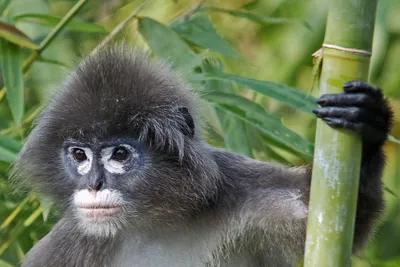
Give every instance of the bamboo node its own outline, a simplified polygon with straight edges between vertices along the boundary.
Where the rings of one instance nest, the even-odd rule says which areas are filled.
[[[324,48],[328,48],[337,50],[342,51],[349,53],[360,55],[371,56],[372,54],[372,52],[371,51],[358,49],[342,47],[342,46],[330,44],[325,44],[325,43],[321,46]]]

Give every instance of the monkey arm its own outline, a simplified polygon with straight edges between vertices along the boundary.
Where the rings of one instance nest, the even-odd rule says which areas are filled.
[[[225,180],[225,190],[229,185],[231,191],[219,196],[232,202],[228,205],[235,210],[232,220],[234,226],[240,226],[235,233],[248,241],[253,246],[255,241],[263,251],[259,254],[267,253],[265,258],[270,259],[272,254],[280,255],[285,254],[280,260],[286,260],[290,262],[296,262],[303,256],[308,212],[308,206],[311,177],[311,167],[289,168],[279,165],[257,161],[227,151],[215,150],[214,155]],[[354,240],[354,250],[360,248],[369,237],[373,225],[383,208],[381,184],[380,178],[383,165],[383,153],[380,149],[372,154],[366,153],[363,158],[360,181]],[[293,266],[284,262],[279,262],[280,266]]]
[[[221,154],[216,159],[227,180],[234,184],[234,188],[239,196],[239,219],[246,221],[246,225],[265,229],[263,233],[268,234],[264,238],[268,240],[273,240],[272,246],[287,246],[280,249],[298,251],[302,254],[306,229],[306,220],[308,213],[308,205],[311,180],[311,167],[290,168],[252,160],[238,155],[221,155],[229,152],[217,152]],[[392,124],[392,113],[380,89],[366,83],[355,81],[344,84],[344,93],[325,95],[318,99],[319,108],[312,110],[316,115],[330,126],[337,129],[347,129],[355,132],[361,136],[363,144],[361,171],[354,240],[354,246],[355,250],[363,245],[368,237],[374,222],[383,209],[381,177],[384,164],[383,146]]]

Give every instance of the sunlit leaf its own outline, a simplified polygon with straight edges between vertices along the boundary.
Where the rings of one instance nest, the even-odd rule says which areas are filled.
[[[23,227],[28,227],[42,214],[42,210],[43,212],[41,205],[40,207],[33,211],[33,213],[25,219],[23,225],[25,226]]]
[[[291,106],[302,111],[312,114],[312,109],[317,107],[316,100],[313,96],[306,95],[301,91],[291,87],[284,85],[267,81],[257,80],[226,73],[220,72],[211,72],[209,73],[205,73],[204,77],[208,79],[215,79],[228,80],[236,83],[242,86],[253,90],[259,93],[264,95],[275,99]]]
[[[24,47],[35,50],[38,49],[38,46],[30,40],[28,36],[27,36],[22,32],[13,26],[13,25],[0,21],[0,37],[4,38],[10,42],[19,46]]]
[[[202,7],[197,11],[211,11],[225,13],[233,16],[247,19],[258,23],[263,25],[276,24],[301,23],[299,24],[301,24],[307,28],[307,29],[312,30],[312,28],[310,24],[304,20],[300,19],[285,18],[269,17],[262,16],[247,12],[235,10],[230,10],[221,8],[213,7]]]
[[[215,103],[218,107],[231,114],[254,126],[264,133],[268,138],[289,150],[292,151],[298,152],[304,159],[309,160],[313,157],[313,144],[307,140],[290,130],[281,123],[279,119],[271,116],[259,105],[243,97],[237,95],[222,93],[210,93],[204,97],[210,102]]]
[[[20,124],[23,115],[24,107],[24,89],[23,82],[22,63],[21,48],[14,44],[3,39],[0,39],[0,44],[1,64],[4,82],[4,84],[7,90],[6,94],[10,110],[11,110],[14,120],[18,124]]]
[[[185,21],[181,23],[178,21],[173,23],[170,27],[184,38],[189,41],[190,41],[199,46],[208,49],[218,52],[227,56],[236,57],[240,58],[240,55],[226,42],[220,36],[215,29],[213,24],[207,15],[203,14],[195,14]]]
[[[179,35],[168,27],[152,19],[148,18],[139,18],[139,30],[142,35],[146,40],[154,52],[160,57],[165,59],[176,68],[185,71],[189,71],[200,64],[202,60],[200,56],[194,53],[189,46],[181,39]]]
[[[13,139],[8,136],[0,134],[0,161],[6,161],[4,162],[12,163],[15,159],[22,146],[23,145],[19,142]]]
[[[63,18],[44,14],[39,14],[29,13],[27,14],[19,15],[14,17],[14,20],[18,21],[22,20],[26,20],[36,22],[42,25],[53,26],[57,25],[61,20]],[[107,31],[101,26],[97,24],[80,21],[77,19],[71,19],[65,27],[65,29],[73,31],[85,32],[100,33],[107,33]]]

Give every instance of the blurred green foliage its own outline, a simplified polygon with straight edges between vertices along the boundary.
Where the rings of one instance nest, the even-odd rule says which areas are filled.
[[[44,103],[82,56],[89,54],[111,33],[113,40],[122,41],[147,50],[152,54],[169,62],[203,97],[206,137],[209,143],[260,159],[295,165],[311,162],[316,119],[309,114],[318,93],[312,89],[313,80],[312,53],[319,49],[323,41],[328,1],[312,0],[218,0],[200,1],[178,0],[148,0],[139,14],[129,21],[115,37],[112,32],[141,5],[142,1],[112,0],[105,1],[83,0],[0,0],[0,158],[0,266],[16,266],[33,244],[49,231],[59,215],[48,199],[30,194],[14,194],[7,180],[7,173],[31,127],[32,122]],[[354,257],[354,266],[400,266],[400,165],[400,146],[388,141],[386,147],[388,162],[384,177],[387,204],[386,213],[379,225],[374,240]],[[385,89],[385,94],[390,98],[395,113],[400,115],[400,76],[398,72],[400,53],[400,0],[380,0],[378,8],[372,62],[370,74],[371,82]],[[392,135],[400,137],[400,128],[396,122]]]

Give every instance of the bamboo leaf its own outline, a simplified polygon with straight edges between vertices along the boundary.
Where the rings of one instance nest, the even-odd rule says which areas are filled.
[[[252,149],[248,134],[247,127],[246,123],[239,119],[229,114],[218,108],[215,109],[220,126],[221,130],[223,134],[224,140],[226,146],[229,150],[249,156],[249,157],[253,157]],[[230,81],[212,80],[208,80],[206,83],[206,88],[210,90],[223,93],[234,93],[234,89]],[[221,70],[223,66],[219,62],[207,60],[202,65],[202,70],[206,72],[216,70]]]
[[[1,1],[0,2],[0,16],[2,15],[7,8],[11,2],[11,0],[3,0]]]
[[[210,73],[205,73],[204,76],[207,79],[213,79],[228,80],[236,83],[242,86],[253,90],[264,95],[275,99],[291,106],[304,112],[312,114],[312,109],[317,107],[316,100],[314,97],[305,94],[299,90],[288,86],[276,83],[265,81],[257,80],[225,73],[221,72],[214,72]]]
[[[3,39],[0,40],[1,64],[3,75],[5,88],[8,90],[6,94],[9,106],[15,122],[19,125],[21,121],[23,115],[24,107],[24,93],[23,80],[22,65],[21,48],[14,44]]]
[[[305,159],[308,160],[312,159],[313,153],[313,144],[307,140],[293,132],[284,126],[278,119],[267,114],[261,106],[247,99],[237,95],[222,93],[211,93],[203,97],[207,100],[215,104],[220,108],[232,115],[233,115],[261,130],[270,140],[291,151],[296,152]]]
[[[9,226],[10,225],[12,221],[14,221],[17,216],[22,210],[28,202],[34,198],[33,195],[28,195],[28,196],[24,198],[24,199],[13,211],[3,222],[0,226],[0,230],[2,230]]]
[[[47,222],[48,216],[50,214],[51,208],[53,204],[53,203],[50,198],[48,198],[42,195],[40,195],[38,196],[40,203],[42,211],[41,209],[41,211],[43,216],[43,220]]]
[[[14,267],[14,265],[2,259],[0,259],[0,267]]]
[[[23,226],[25,227],[29,227],[42,213],[43,210],[41,206],[35,210],[28,218],[24,220]]]
[[[194,53],[191,49],[179,36],[179,35],[168,27],[152,19],[144,17],[146,18],[139,18],[139,31],[146,40],[149,45],[155,53],[159,56],[164,58],[176,68],[185,71],[191,70],[195,67],[200,65],[202,58]]]
[[[195,14],[185,21],[181,23],[178,21],[174,22],[170,27],[181,36],[185,39],[192,42],[197,45],[206,49],[209,49],[231,57],[242,58],[227,42],[225,42],[222,38],[217,32],[213,24],[207,15],[203,14]]]
[[[28,36],[27,36],[22,32],[13,26],[13,25],[0,21],[0,37],[2,37],[8,41],[19,46],[24,47],[31,49],[36,50],[38,49],[38,45],[37,45],[30,40]]]
[[[385,185],[384,190],[393,196],[399,199],[400,197],[392,190],[386,186]]]
[[[36,22],[42,25],[50,26],[55,27],[62,19],[62,17],[53,16],[45,14],[28,13],[28,14],[19,15],[12,18],[17,21],[26,20]],[[77,19],[71,19],[65,27],[65,29],[73,31],[93,33],[107,33],[107,31],[101,26],[97,24],[81,21]]]
[[[0,161],[3,161],[8,163],[12,163],[15,159],[18,153],[22,147],[21,143],[5,135],[0,134]]]
[[[228,14],[232,16],[243,18],[256,22],[263,25],[278,24],[299,23],[301,23],[303,26],[312,31],[312,27],[309,23],[304,20],[300,19],[285,18],[269,17],[261,16],[251,13],[242,11],[234,10],[230,10],[221,8],[213,7],[202,7],[198,9],[198,12],[203,12],[208,11],[224,13]]]

